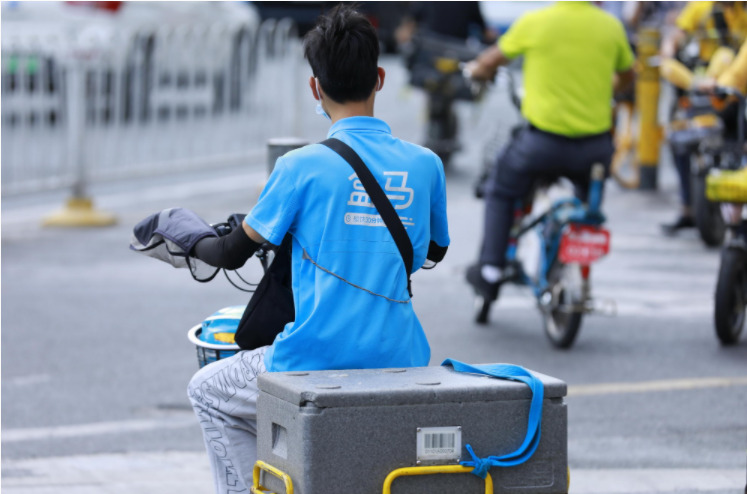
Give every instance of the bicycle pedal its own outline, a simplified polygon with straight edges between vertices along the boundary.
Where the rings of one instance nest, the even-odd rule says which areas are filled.
[[[606,316],[617,316],[617,307],[616,302],[612,299],[588,299],[585,304],[584,312],[591,314]]]
[[[514,262],[510,262],[504,269],[501,278],[501,283],[508,282],[515,282],[522,279],[524,276],[524,272],[523,268],[521,264]]]

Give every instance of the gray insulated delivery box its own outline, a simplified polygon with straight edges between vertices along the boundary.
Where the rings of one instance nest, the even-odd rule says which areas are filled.
[[[396,468],[451,464],[471,459],[465,447],[468,443],[479,457],[498,456],[513,452],[521,445],[526,435],[531,391],[524,383],[458,372],[449,367],[392,369],[267,373],[259,376],[258,419],[258,458],[290,476],[295,494],[381,494],[386,476]],[[490,469],[495,493],[567,493],[567,413],[563,398],[566,394],[566,383],[557,379],[534,372],[544,385],[540,444],[534,454],[526,463],[512,467],[494,467]],[[485,481],[470,473],[398,477],[391,485],[391,494],[485,493]],[[285,492],[284,485],[271,475],[264,474],[261,483],[279,494]]]

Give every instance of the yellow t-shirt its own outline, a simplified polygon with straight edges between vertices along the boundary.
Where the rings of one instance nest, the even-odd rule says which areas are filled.
[[[625,71],[631,67],[634,59],[622,24],[613,16],[586,2],[559,2],[551,6],[527,13],[518,19],[498,42],[501,50],[509,59],[524,54],[523,76],[525,96],[522,105],[522,113],[530,123],[541,130],[570,137],[577,137],[602,133],[611,129],[612,121],[613,77],[615,72]]]
[[[711,57],[720,44],[714,22],[712,12],[715,1],[693,1],[687,3],[677,18],[676,23],[678,27],[690,35],[700,37],[700,58],[705,61],[709,61]],[[743,2],[734,2],[733,6],[724,5],[724,19],[731,35],[736,42],[740,43],[747,38],[747,13]]]

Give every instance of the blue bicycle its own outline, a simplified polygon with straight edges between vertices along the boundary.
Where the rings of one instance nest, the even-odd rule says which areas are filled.
[[[588,204],[584,204],[576,196],[556,200],[547,211],[535,218],[530,217],[533,195],[517,203],[516,219],[512,228],[507,255],[508,282],[531,287],[543,319],[545,332],[553,345],[559,348],[569,348],[574,342],[579,331],[583,315],[595,311],[590,291],[590,265],[609,253],[610,233],[602,227],[606,219],[600,209],[605,172],[602,164],[596,164],[592,170]],[[531,232],[536,233],[539,240],[539,255],[537,272],[533,276],[526,272],[518,254],[519,241]],[[476,323],[487,324],[492,301],[478,295],[476,302]]]

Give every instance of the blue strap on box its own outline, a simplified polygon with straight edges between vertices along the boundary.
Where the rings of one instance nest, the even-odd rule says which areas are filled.
[[[474,467],[472,473],[481,478],[485,479],[490,467],[506,467],[518,465],[528,460],[536,450],[540,440],[542,408],[544,396],[544,384],[529,371],[519,366],[508,364],[495,364],[471,365],[451,359],[447,359],[440,365],[453,367],[455,371],[490,376],[498,378],[522,382],[528,385],[532,392],[532,398],[530,406],[527,430],[524,441],[518,449],[510,453],[500,456],[490,456],[486,458],[479,458],[468,443],[465,447],[472,457],[471,461],[462,461],[461,465]]]

